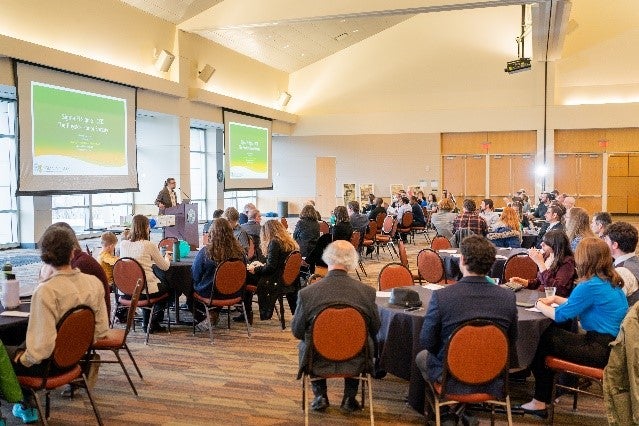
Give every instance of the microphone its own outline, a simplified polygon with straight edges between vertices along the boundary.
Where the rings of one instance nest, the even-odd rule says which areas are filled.
[[[184,197],[185,198],[189,200],[190,200],[191,197],[184,191],[180,188],[178,188],[181,193]]]

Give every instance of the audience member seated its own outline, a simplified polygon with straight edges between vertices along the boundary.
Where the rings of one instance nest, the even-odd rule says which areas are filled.
[[[314,210],[315,210],[316,218],[319,221],[323,220],[322,219],[322,217],[320,213],[316,208],[315,205],[315,201],[311,199],[309,199],[306,204],[306,205],[310,205],[313,206]]]
[[[56,326],[66,312],[75,307],[85,305],[92,309],[95,315],[95,325],[94,340],[105,338],[108,331],[108,314],[104,302],[104,286],[96,276],[86,274],[71,266],[70,261],[76,248],[77,240],[74,233],[66,227],[51,225],[45,232],[39,243],[42,261],[53,269],[54,273],[40,282],[36,288],[31,299],[29,320],[26,335],[26,341],[20,347],[7,347],[16,375],[37,376],[44,374],[47,363],[42,363],[52,355],[57,335]],[[31,423],[39,421],[34,399],[28,397],[22,402],[13,406],[13,414],[25,423]],[[50,375],[62,374],[65,370],[57,370],[53,364],[47,372]],[[31,395],[25,389],[23,395]]]
[[[117,242],[118,242],[117,236],[111,232],[104,232],[101,236],[101,245],[102,249],[99,255],[99,263],[105,274],[108,285],[108,293],[105,294],[107,302],[107,309],[110,315],[111,310],[110,307],[110,292],[114,291],[113,284],[113,266],[120,257],[115,255]],[[116,316],[122,324],[126,321],[125,314],[123,318],[121,311],[119,316],[116,310]],[[116,304],[118,300],[117,291],[115,294]]]
[[[494,204],[492,199],[483,199],[480,205],[479,216],[484,219],[488,227],[488,231],[491,232],[495,229],[495,224],[500,220],[500,214],[494,211]]]
[[[368,198],[368,202],[364,205],[362,207],[362,213],[367,213],[374,209],[376,205],[376,201],[375,203],[376,198],[374,194],[370,193],[367,198]]]
[[[376,220],[378,214],[382,212],[386,214],[386,209],[383,205],[383,199],[379,197],[375,199],[375,207],[369,212],[368,217],[369,220]]]
[[[225,211],[221,209],[217,209],[213,211],[213,216],[212,220],[208,220],[204,223],[203,228],[203,232],[204,234],[208,233],[211,226],[214,220],[223,216],[224,212]]]
[[[536,248],[541,248],[541,242],[543,241],[543,237],[545,233],[551,230],[564,230],[564,227],[561,221],[565,211],[562,207],[556,204],[552,204],[546,211],[545,216],[546,221],[539,230],[535,245]]]
[[[262,226],[260,238],[262,252],[266,254],[266,263],[262,265],[249,264],[247,271],[260,279],[257,288],[258,302],[260,310],[260,320],[271,320],[277,298],[280,293],[278,293],[286,260],[289,254],[300,247],[280,222],[276,220],[269,220]],[[294,314],[299,286],[293,285],[286,297],[292,314]],[[346,208],[342,206],[345,212]]]
[[[413,214],[413,221],[412,226],[426,226],[426,221],[421,204],[420,203],[416,196],[412,196],[410,200],[411,210]]]
[[[138,214],[134,216],[132,226],[130,239],[121,241],[120,252],[120,257],[131,257],[138,261],[142,267],[145,274],[149,296],[152,298],[171,291],[171,289],[165,280],[164,273],[170,266],[171,255],[168,251],[163,257],[160,252],[156,243],[150,241],[150,227],[149,220],[146,216]],[[165,327],[161,326],[160,323],[164,318],[164,310],[166,302],[162,300],[156,308],[155,313],[155,317],[150,320],[150,312],[147,308],[142,310],[143,316],[143,330],[146,332],[148,326],[151,333],[165,331]],[[146,297],[144,293],[141,297]]]
[[[536,208],[529,216],[531,218],[544,218],[551,201],[549,195],[546,191],[540,194],[539,203]]]
[[[235,238],[239,241],[245,252],[248,253],[249,247],[249,242],[248,233],[242,228],[238,222],[240,216],[236,208],[232,207],[228,207],[225,211],[224,216],[227,219],[233,230]],[[256,208],[252,207],[253,208],[249,207],[249,211]],[[247,217],[246,223],[248,220],[248,214]]]
[[[467,229],[478,235],[485,236],[487,235],[487,225],[485,220],[481,218],[476,210],[476,203],[470,199],[465,199],[463,203],[463,213],[457,216],[453,222],[453,234],[459,230]]]
[[[263,260],[263,256],[259,247],[260,243],[261,218],[261,214],[259,210],[255,209],[250,209],[248,213],[248,220],[245,224],[241,225],[242,230],[244,230],[252,239],[254,243],[255,251],[254,258],[248,260]]]
[[[487,239],[479,235],[472,235],[462,240],[460,250],[461,256],[459,265],[464,277],[454,285],[433,292],[420,334],[420,342],[425,349],[417,354],[416,363],[425,380],[432,383],[441,381],[447,342],[454,331],[465,322],[476,319],[485,319],[492,320],[505,330],[512,349],[517,339],[517,311],[514,292],[495,285],[486,277],[495,261],[496,249]],[[488,392],[497,395],[501,393],[502,385],[496,382],[488,386],[478,386],[470,387],[453,381],[453,387],[449,388],[450,393]],[[427,418],[434,421],[433,403],[434,397],[427,386],[426,397],[431,406],[425,408]]]
[[[319,224],[316,218],[315,210],[312,205],[307,205],[303,207],[293,233],[293,237],[299,246],[302,257],[307,258],[312,252],[315,247],[320,236],[320,229]]]
[[[545,366],[545,356],[551,355],[582,365],[603,368],[607,363],[610,351],[610,344],[618,334],[621,323],[628,309],[628,304],[622,289],[624,282],[614,269],[608,246],[599,238],[589,237],[582,239],[575,252],[575,260],[578,277],[578,283],[568,298],[556,295],[548,298],[540,298],[535,305],[543,314],[555,321],[542,335],[531,367],[535,378],[534,397],[531,401],[521,406],[524,412],[544,418],[548,415],[546,407],[551,401],[554,372]],[[575,318],[579,319],[580,324],[585,333],[572,332],[556,325]],[[554,309],[553,304],[559,305]]]
[[[192,270],[193,288],[195,292],[204,297],[210,297],[212,291],[215,272],[219,264],[228,259],[243,259],[246,263],[246,255],[242,247],[233,234],[233,231],[228,221],[222,217],[214,221],[209,232],[209,240],[208,245],[200,249],[194,260],[191,270]],[[244,296],[244,308],[250,323],[252,323],[252,293]],[[195,311],[195,319],[198,323],[205,320],[205,314],[199,311]],[[219,311],[212,311],[211,323],[215,324],[219,315]],[[189,309],[193,312],[192,302],[187,302]],[[242,316],[240,321],[244,322],[244,317]]]
[[[428,208],[427,209],[433,212],[436,212],[438,208],[438,204],[437,197],[435,193],[429,193],[427,196],[425,205],[421,205]]]
[[[530,280],[518,277],[513,277],[509,281],[517,283],[531,289],[539,289],[539,291],[544,291],[545,287],[555,287],[557,296],[568,297],[573,289],[575,280],[577,278],[573,253],[570,247],[568,239],[565,233],[560,230],[553,230],[545,233],[540,250],[532,248],[528,250],[528,255],[537,265],[539,269],[537,278]]]
[[[359,231],[362,236],[366,233],[366,229],[368,225],[369,221],[367,215],[360,213],[360,207],[358,201],[350,201],[347,205],[347,211],[349,216],[349,220],[353,229]]]
[[[299,294],[296,312],[291,326],[293,335],[300,340],[299,347],[299,359],[300,371],[305,366],[307,361],[308,340],[315,316],[328,306],[335,304],[345,304],[357,308],[365,317],[369,334],[368,343],[370,357],[366,358],[363,354],[347,362],[336,364],[319,359],[314,361],[314,371],[319,372],[332,373],[349,372],[363,365],[372,366],[376,335],[380,327],[380,320],[376,301],[376,294],[373,288],[349,277],[348,273],[357,268],[358,256],[352,244],[346,241],[335,241],[328,246],[324,252],[323,259],[328,266],[329,271],[326,277],[317,283],[302,289]],[[344,393],[341,405],[342,411],[351,412],[362,409],[356,399],[359,383],[357,379],[345,378]],[[326,380],[314,380],[312,384],[314,399],[311,404],[311,408],[316,411],[324,411],[329,405]],[[298,379],[302,377],[299,373]]]
[[[499,219],[493,226],[493,230],[487,234],[487,238],[497,247],[501,247],[520,248],[522,240],[521,223],[516,210],[512,207],[507,206],[503,210]]]
[[[593,233],[601,238],[604,238],[606,228],[612,223],[612,219],[611,215],[607,212],[598,212],[593,215],[590,227]]]
[[[588,213],[582,208],[578,207],[574,207],[569,210],[570,214],[566,221],[566,233],[570,241],[571,249],[574,251],[579,243],[583,238],[595,236],[590,227],[590,219]]]
[[[350,241],[353,231],[353,227],[350,221],[348,214],[347,208],[343,206],[337,206],[334,210],[335,219],[335,223],[332,228],[333,241],[338,240],[345,240]]]
[[[252,209],[256,209],[256,206],[252,203],[248,203],[244,206],[242,214],[238,212],[238,218],[236,221],[240,226],[248,221],[248,212]]]
[[[576,201],[575,198],[568,196],[563,200],[563,203],[561,203],[567,211],[571,209],[575,206]]]
[[[614,266],[617,268],[626,268],[632,274],[633,280],[625,274],[624,285],[623,290],[629,301],[629,305],[633,305],[639,298],[638,286],[639,278],[639,258],[635,253],[639,237],[637,229],[629,223],[625,222],[617,222],[608,226],[604,233],[604,240],[610,249],[614,260]]]
[[[454,221],[457,217],[457,214],[453,212],[455,205],[450,198],[442,198],[439,203],[437,212],[431,216],[431,223],[434,227],[438,235],[443,236],[448,239],[452,238],[453,232],[453,225]]]

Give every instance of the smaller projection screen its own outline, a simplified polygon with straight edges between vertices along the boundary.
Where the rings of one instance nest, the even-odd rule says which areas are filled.
[[[138,191],[138,184],[136,162],[135,124],[136,92],[135,88],[28,64],[17,62],[16,67],[18,95],[19,147],[19,162],[18,195],[44,195],[59,194]]]
[[[267,119],[244,114],[228,110],[224,110],[225,179],[224,184],[224,190],[251,189],[272,189],[272,157],[271,153],[272,147],[271,135],[272,121]]]

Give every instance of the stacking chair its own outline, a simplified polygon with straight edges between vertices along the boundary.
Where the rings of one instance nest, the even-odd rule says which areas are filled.
[[[382,268],[378,277],[378,291],[386,291],[396,287],[411,286],[414,284],[413,275],[407,267],[400,263],[389,263]]]
[[[352,233],[350,241],[353,246],[358,254],[358,265],[364,274],[366,277],[367,275],[363,263],[361,259],[361,247],[362,239],[360,231],[356,230]],[[361,278],[356,268],[356,274],[361,282]]]
[[[502,405],[506,407],[508,425],[512,426],[512,417],[508,384],[508,371],[510,362],[509,343],[505,331],[492,321],[481,319],[468,321],[458,327],[452,334],[447,344],[442,377],[441,382],[428,383],[435,397],[434,408],[437,426],[441,424],[440,406],[455,405],[459,403],[479,403],[486,402],[491,404],[491,424],[494,424],[495,405]],[[459,394],[450,393],[448,389],[451,377],[463,384],[470,385],[486,385],[499,380],[502,384],[502,395],[493,395],[483,392]],[[431,404],[429,399],[425,397],[427,407]]]
[[[284,314],[284,308],[283,299],[286,294],[292,292],[300,274],[300,269],[302,262],[302,258],[299,251],[293,251],[288,256],[285,262],[284,269],[281,276],[281,281],[278,286],[278,294],[277,299],[279,303],[279,311],[276,303],[275,310],[280,320],[282,330],[286,329]]]
[[[330,228],[327,222],[322,220],[323,221],[319,221],[320,236],[321,235],[327,234],[330,232]]]
[[[388,216],[387,217],[387,213],[383,212],[379,212],[375,219],[377,224],[378,233],[381,233],[381,231],[383,228],[385,221]]]
[[[535,262],[525,253],[522,253],[511,256],[506,262],[504,266],[504,270],[502,280],[502,282],[506,282],[513,277],[518,277],[530,280],[535,279],[538,273],[538,268]]]
[[[308,407],[309,383],[316,379],[339,378],[357,378],[361,383],[362,408],[365,406],[365,391],[368,384],[368,395],[371,424],[374,424],[374,418],[372,394],[372,381],[371,376],[373,361],[373,355],[369,349],[368,340],[369,335],[365,317],[360,311],[350,305],[333,305],[325,308],[314,317],[305,366],[302,371],[302,401],[305,417],[305,426],[309,421]],[[363,367],[353,371],[349,374],[319,374],[313,370],[313,362],[318,357],[336,363],[346,362],[362,355],[370,362],[362,362]]]
[[[397,256],[397,254],[393,240],[397,231],[398,227],[397,221],[391,216],[387,216],[384,221],[383,225],[381,229],[381,234],[376,234],[376,245],[377,255],[379,259],[379,247],[381,246],[387,248],[391,257],[391,261],[393,259],[393,255],[390,250],[392,249]]]
[[[431,249],[425,248],[418,253],[417,260],[418,273],[420,278],[420,284],[422,279],[429,283],[443,284],[447,284],[448,282],[445,271],[445,268],[443,260],[438,253]]]
[[[408,238],[412,238],[412,234],[411,229],[414,217],[412,212],[408,211],[403,214],[402,217],[401,223],[398,223],[397,231],[401,234],[406,234]]]
[[[95,317],[93,312],[88,306],[82,305],[68,311],[57,324],[57,334],[52,355],[46,362],[47,366],[45,374],[38,376],[17,376],[18,381],[23,389],[27,389],[33,393],[40,419],[46,426],[50,413],[50,391],[65,385],[72,383],[85,389],[99,425],[103,424],[91,391],[87,385],[87,379],[80,366],[80,362],[85,356],[93,340],[95,331]],[[61,370],[68,369],[68,371],[54,375],[48,373],[52,367]],[[40,392],[45,394],[45,408],[43,411],[39,397]]]
[[[365,247],[366,249],[371,248],[371,259],[372,257],[372,251],[375,245],[377,230],[377,222],[370,219],[367,231],[364,236],[362,242],[362,252]]]
[[[131,308],[131,300],[139,279],[143,283],[143,287],[137,307],[150,311],[150,321],[146,331],[145,344],[148,344],[150,329],[150,325],[158,303],[169,298],[169,293],[160,294],[152,298],[149,293],[143,268],[135,259],[128,257],[123,257],[117,260],[113,267],[113,277],[115,287],[126,297],[120,297],[117,304]],[[170,320],[168,304],[167,305],[167,324],[170,333]]]
[[[445,237],[440,235],[437,235],[432,239],[431,244],[431,249],[436,250],[443,250],[452,248],[452,246],[449,240]]]
[[[243,300],[243,291],[245,291],[246,273],[246,266],[243,260],[239,259],[229,259],[220,263],[217,267],[215,272],[210,296],[203,296],[195,291],[193,293],[194,302],[198,302],[204,306],[206,314],[211,344],[213,341],[213,329],[214,325],[211,319],[211,311],[227,307],[227,326],[230,330],[231,319],[230,314],[230,307],[241,304]],[[251,337],[248,316],[244,315],[248,337]],[[193,321],[193,333],[195,336],[196,323],[195,318]],[[195,303],[193,308],[195,311]]]
[[[428,235],[428,230],[426,222],[424,225],[411,225],[411,234],[410,234],[414,245],[415,243],[415,235],[418,234],[423,234],[428,244],[430,244],[431,241]],[[426,220],[426,215],[424,212],[424,216]],[[425,210],[425,207],[421,209]]]
[[[410,270],[409,262],[408,259],[404,243],[400,240],[398,243],[398,249],[399,253],[400,263]],[[413,281],[419,281],[421,284],[421,278],[420,280],[419,274],[414,274],[411,272],[413,277]]]
[[[141,279],[138,279],[137,283],[132,295],[125,329],[109,329],[106,338],[98,340],[91,346],[91,351],[112,351],[117,360],[104,360],[100,358],[99,360],[90,360],[91,363],[119,363],[135,395],[138,396],[138,393],[118,352],[122,349],[126,350],[140,378],[143,379],[142,374],[127,344],[127,337],[134,321],[135,313],[138,303],[140,295],[144,285]]]
[[[162,248],[163,247],[168,251],[172,251],[173,249],[173,244],[179,240],[175,237],[164,237],[158,244],[158,248]]]
[[[603,399],[603,394],[591,392],[578,386],[573,386],[561,384],[557,381],[561,373],[586,379],[597,382],[601,387],[603,383],[604,368],[600,368],[581,365],[552,356],[546,356],[545,361],[546,367],[555,371],[551,400],[548,409],[549,413],[548,420],[548,424],[553,424],[556,392],[559,387],[573,393],[573,411],[577,411],[577,402],[579,393],[590,395]]]

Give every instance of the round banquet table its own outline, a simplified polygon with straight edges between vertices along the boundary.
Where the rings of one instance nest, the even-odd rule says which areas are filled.
[[[0,315],[0,339],[5,345],[11,345],[16,346],[22,344],[25,340],[29,317],[6,316]],[[18,308],[10,310],[8,311],[30,312],[30,303],[21,303]],[[0,314],[6,312],[5,308],[0,305]]]
[[[171,261],[169,269],[164,273],[167,284],[175,291],[175,309],[176,323],[180,324],[180,318],[179,297],[183,294],[187,296],[191,295],[193,291],[192,275],[191,270],[194,261],[198,251],[191,251],[187,257],[183,258],[179,261]]]
[[[459,264],[460,256],[459,249],[449,249],[447,250],[439,250],[439,254],[443,261],[446,275],[447,278],[457,281],[462,278],[463,275],[460,269]],[[521,249],[497,248],[497,253],[495,261],[488,276],[501,279],[503,274],[505,263],[508,258],[519,253],[527,253],[527,249],[519,248]]]
[[[417,285],[409,287],[417,291],[423,304],[420,310],[407,312],[401,307],[390,305],[387,297],[378,296],[376,301],[380,315],[381,326],[377,336],[378,342],[378,357],[379,367],[387,372],[405,380],[409,381],[408,402],[417,412],[423,412],[424,406],[424,394],[426,384],[415,362],[416,355],[423,349],[419,338],[427,308],[431,298],[432,290]],[[532,361],[541,335],[553,321],[538,312],[531,312],[522,307],[518,307],[518,336],[516,344],[517,352],[517,365],[521,367],[527,367]],[[516,293],[517,302],[535,302],[540,295],[539,291],[524,289]]]

